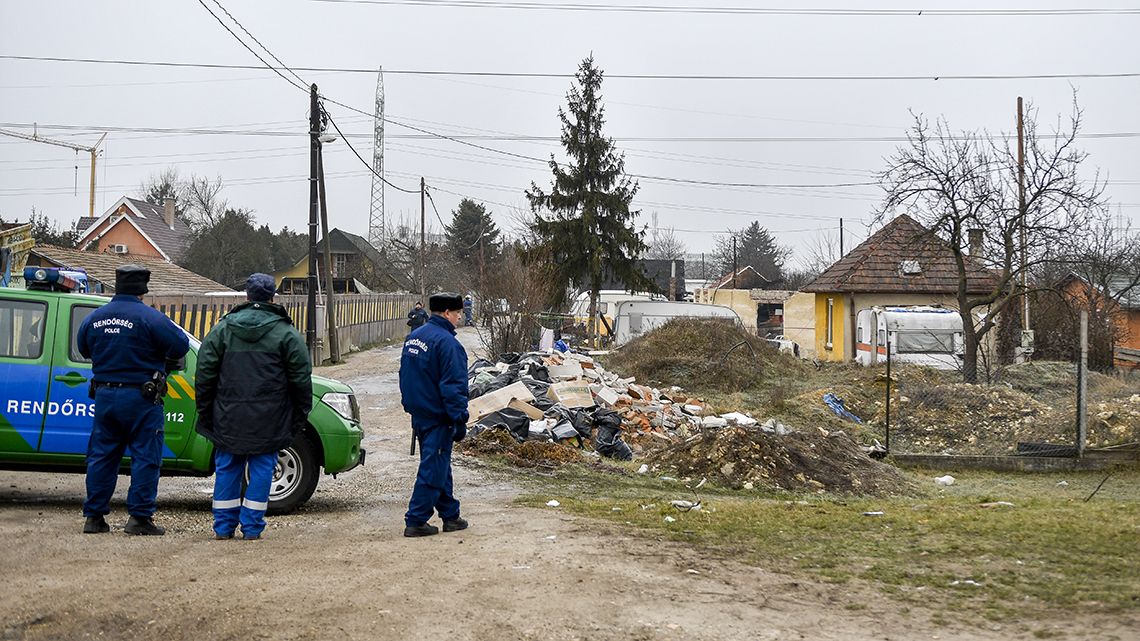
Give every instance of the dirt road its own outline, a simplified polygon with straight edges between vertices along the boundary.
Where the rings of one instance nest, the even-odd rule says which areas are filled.
[[[458,457],[456,489],[471,529],[417,540],[402,538],[402,519],[415,471],[415,459],[408,456],[409,421],[400,408],[396,379],[399,349],[387,347],[351,356],[347,364],[323,369],[320,373],[352,383],[359,396],[367,432],[368,465],[336,478],[323,478],[311,502],[294,515],[271,518],[263,541],[214,541],[210,529],[210,479],[162,479],[156,520],[170,529],[165,537],[128,537],[122,533],[126,479],[121,479],[111,515],[112,535],[82,535],[83,476],[0,472],[0,574],[5,578],[0,610],[0,639],[161,639],[169,641],[219,639],[594,639],[824,639],[1017,639],[1013,631],[963,624],[931,625],[928,612],[903,609],[865,587],[827,585],[742,565],[692,549],[557,512],[512,506],[517,489]],[[1100,629],[1093,638],[1126,632]],[[471,350],[475,335],[461,334]]]

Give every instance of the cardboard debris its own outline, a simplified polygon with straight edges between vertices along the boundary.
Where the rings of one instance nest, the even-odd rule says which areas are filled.
[[[548,395],[552,400],[569,408],[594,407],[596,404],[588,386],[580,381],[553,383],[549,388]]]
[[[524,383],[520,381],[494,391],[489,392],[470,401],[468,407],[469,421],[474,422],[494,412],[509,406],[511,401],[516,399],[533,400],[534,396]]]
[[[544,417],[544,413],[530,403],[519,398],[514,398],[508,403],[508,407],[519,410],[528,416],[532,420],[539,420]]]

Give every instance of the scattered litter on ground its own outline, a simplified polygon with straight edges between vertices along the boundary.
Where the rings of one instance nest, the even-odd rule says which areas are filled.
[[[558,507],[560,506],[560,502],[556,500],[550,500],[545,504],[549,507]]]
[[[829,392],[823,395],[822,399],[839,417],[861,424],[863,423],[862,419],[850,412],[845,406],[843,399],[831,392]]]
[[[1067,481],[1063,480],[1059,481],[1058,481],[1056,485],[1062,487],[1066,487],[1069,485]]]
[[[958,586],[960,585],[976,587],[982,587],[982,584],[974,580],[970,579],[966,579],[964,580],[955,580],[950,583],[951,586]]]
[[[664,518],[664,522],[668,523],[672,523],[676,521],[675,517],[669,516],[665,516]]]
[[[1013,503],[1005,501],[995,501],[993,502],[988,502],[979,504],[979,507],[986,508],[1011,507],[1016,507]]]
[[[700,501],[695,502],[686,500],[671,500],[671,505],[678,510],[687,512],[690,511],[699,511],[702,509],[702,505]]]
[[[933,479],[936,484],[940,486],[950,486],[954,484],[956,480],[954,476],[948,475],[944,475],[946,476],[937,477]]]
[[[864,516],[883,516],[885,512],[881,511],[866,511],[861,514]]]
[[[639,468],[637,472],[639,474],[646,474],[649,470],[649,466],[646,464],[642,464]]]

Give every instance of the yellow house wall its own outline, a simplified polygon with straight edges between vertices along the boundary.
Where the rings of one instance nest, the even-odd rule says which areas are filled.
[[[815,295],[815,330],[814,343],[816,351],[815,357],[820,360],[840,362],[854,359],[854,345],[855,315],[861,310],[879,306],[938,305],[951,309],[958,309],[956,297],[952,295],[868,293],[856,294],[833,293]],[[826,346],[827,302],[829,298],[833,300],[833,342],[830,350]],[[994,354],[996,331],[992,330],[982,340],[982,350],[989,354]],[[803,341],[800,346],[811,343]],[[785,315],[789,306],[785,304]]]
[[[279,271],[273,274],[276,282],[276,286],[280,288],[282,283],[285,278],[303,278],[308,276],[308,260],[307,256],[301,259],[292,267],[288,269]]]
[[[841,362],[848,359],[846,348],[850,332],[848,326],[848,298],[846,294],[838,293],[821,293],[815,295],[815,357],[823,361]],[[828,344],[828,303],[830,299],[832,312],[831,316],[832,342]]]
[[[814,294],[805,292],[796,292],[784,304],[784,328],[783,333],[786,338],[795,342],[800,346],[800,355],[804,358],[816,358],[816,303]]]
[[[694,302],[706,304],[713,304],[728,307],[734,310],[740,318],[743,326],[751,333],[757,333],[757,303],[751,299],[750,290],[742,289],[700,289],[695,293]]]

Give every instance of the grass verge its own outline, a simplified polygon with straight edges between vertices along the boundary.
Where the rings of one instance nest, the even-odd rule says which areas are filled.
[[[954,486],[925,490],[920,497],[861,498],[814,494],[763,494],[706,487],[692,491],[685,483],[629,474],[600,473],[577,465],[533,481],[532,492],[519,502],[540,508],[552,497],[562,503],[559,509],[691,544],[718,556],[736,559],[772,570],[836,583],[861,582],[876,588],[885,598],[924,606],[955,620],[961,614],[978,621],[1029,621],[1061,618],[1068,612],[1113,614],[1140,609],[1140,471],[1117,471],[1090,502],[1083,501],[1104,477],[1104,473],[1035,474],[1031,475],[963,472]],[[682,512],[671,506],[670,499],[703,500],[701,511]],[[931,479],[943,472],[909,471],[922,487],[935,488]]]

